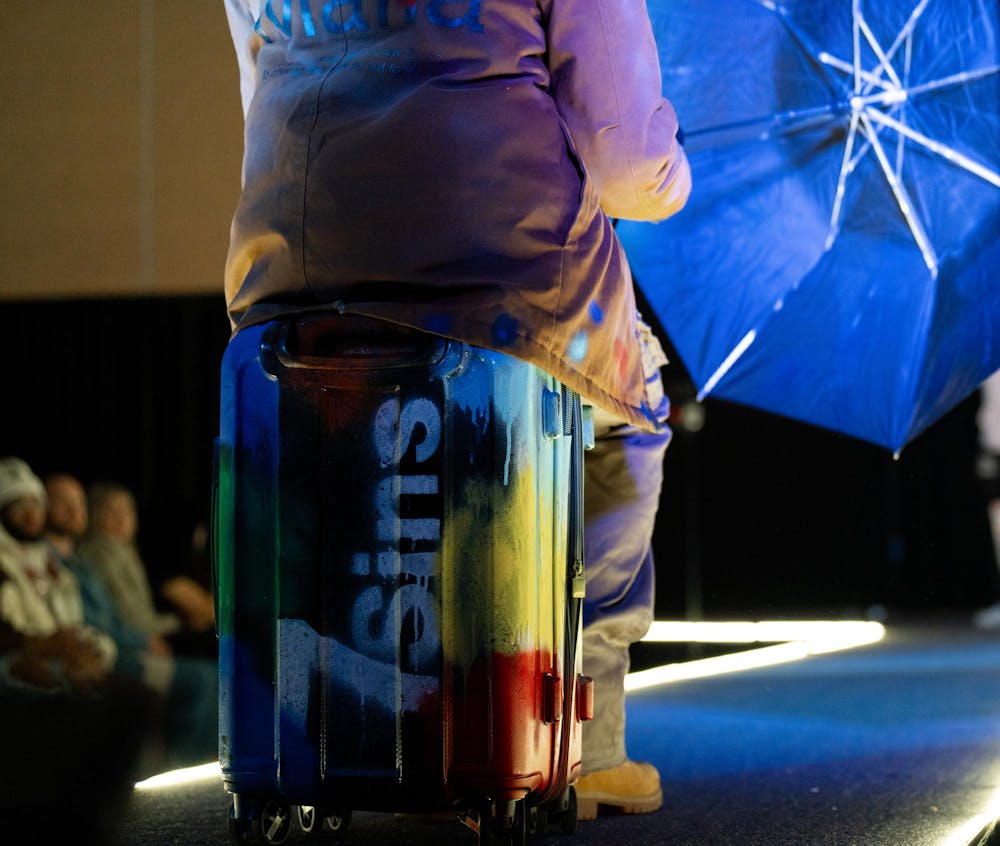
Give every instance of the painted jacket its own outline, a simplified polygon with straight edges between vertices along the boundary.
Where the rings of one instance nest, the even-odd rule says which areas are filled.
[[[233,220],[225,286],[230,318],[235,329],[293,310],[325,307],[380,318],[511,354],[539,366],[596,404],[644,428],[656,428],[645,391],[632,278],[610,218],[661,220],[682,208],[690,189],[690,170],[678,140],[676,113],[662,96],[657,51],[643,0],[225,0],[240,66],[245,122],[243,188]]]
[[[49,636],[62,629],[72,629],[95,645],[99,651],[104,668],[109,670],[114,666],[117,656],[117,646],[110,636],[85,622],[80,586],[74,574],[57,559],[46,542],[24,543],[15,540],[0,526],[0,619],[22,635],[37,637]]]
[[[83,608],[78,583],[73,574],[55,560],[44,543],[24,544],[12,539],[4,529],[0,528],[0,616],[21,633],[32,636],[44,636],[54,634],[58,629],[76,627],[84,623]]]

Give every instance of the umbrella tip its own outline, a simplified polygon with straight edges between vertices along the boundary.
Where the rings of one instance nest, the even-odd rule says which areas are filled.
[[[898,449],[893,452],[893,460],[897,462],[900,458],[901,454],[901,449]]]

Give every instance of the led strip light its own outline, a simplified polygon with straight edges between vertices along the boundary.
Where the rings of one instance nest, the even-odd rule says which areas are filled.
[[[626,692],[658,685],[775,665],[878,642],[884,637],[885,629],[880,623],[863,621],[782,621],[738,622],[664,622],[653,623],[643,642],[718,643],[734,644],[768,643],[773,645],[707,658],[669,664],[628,674],[625,681]]]

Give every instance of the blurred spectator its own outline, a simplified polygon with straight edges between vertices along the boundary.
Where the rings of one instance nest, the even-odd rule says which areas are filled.
[[[152,774],[144,765],[144,754],[156,729],[157,711],[144,686],[124,683],[116,676],[105,677],[98,693],[79,694],[70,690],[48,687],[48,679],[29,676],[0,678],[0,747],[3,751],[3,767],[9,775],[0,794],[0,815],[3,819],[3,843],[24,844],[42,841],[85,843],[106,846],[119,843],[118,825],[137,779]],[[0,656],[8,656],[32,640],[0,619]]]
[[[165,638],[158,634],[141,632],[123,619],[100,577],[87,559],[78,554],[77,547],[88,529],[89,515],[86,495],[81,482],[71,475],[59,472],[45,479],[47,503],[46,537],[55,555],[76,577],[80,586],[85,621],[110,635],[119,649],[116,670],[140,677],[149,687],[161,693],[167,693],[173,673],[172,650]]]
[[[24,461],[16,458],[0,459],[0,742],[5,770],[14,775],[0,792],[0,815],[4,820],[4,843],[34,842],[44,830],[44,839],[74,839],[97,844],[114,843],[117,823],[139,771],[141,753],[155,726],[155,708],[145,686],[111,672],[116,651],[112,639],[85,623],[77,579],[51,553],[43,537],[45,522],[45,494],[43,485]],[[53,814],[53,799],[59,803]]]
[[[136,544],[138,529],[138,515],[134,497],[126,487],[115,483],[106,482],[93,485],[87,493],[90,515],[88,535],[78,546],[79,554],[88,561],[99,575],[124,620],[134,628],[148,635],[169,635],[181,630],[183,620],[176,614],[162,612],[157,608],[148,575]]]
[[[196,632],[205,632],[214,631],[215,620],[214,603],[211,594],[207,591],[191,577],[185,574],[179,574],[166,579],[161,585],[161,591],[166,599],[174,605],[187,627]]]
[[[981,390],[981,402],[977,418],[979,434],[979,455],[976,468],[986,499],[994,552],[994,562],[1000,571],[1000,370],[983,383]],[[977,612],[973,619],[975,625],[982,629],[1000,629],[1000,599],[993,604]],[[1000,572],[997,577],[997,595],[1000,596]]]
[[[16,458],[0,459],[0,617],[22,639],[6,653],[6,668],[10,675],[42,688],[60,688],[79,693],[93,692],[110,673],[117,656],[115,643],[110,636],[85,623],[80,589],[76,577],[55,558],[44,539],[46,495],[42,483],[25,462]]]
[[[167,695],[166,717],[168,750],[172,765],[181,766],[202,763],[216,758],[218,746],[218,674],[216,661],[176,654],[167,635],[172,636],[182,631],[182,619],[176,615],[163,613],[156,608],[152,590],[136,543],[138,516],[133,496],[126,487],[111,483],[101,483],[92,487],[90,499],[64,480],[55,487],[76,501],[67,511],[90,510],[89,534],[76,545],[75,566],[99,577],[99,585],[106,591],[104,605],[113,604],[112,613],[119,618],[116,628],[130,628],[146,639],[146,649],[139,654],[143,678],[150,684]],[[56,540],[67,550],[80,526],[71,519],[68,526],[55,515],[52,525]]]
[[[143,556],[156,597],[183,619],[182,631],[171,635],[171,642],[178,653],[217,658],[218,646],[215,630],[215,610],[211,580],[208,519],[202,508],[190,501],[181,499],[168,502],[155,510],[153,520],[143,520],[143,548],[150,551]]]

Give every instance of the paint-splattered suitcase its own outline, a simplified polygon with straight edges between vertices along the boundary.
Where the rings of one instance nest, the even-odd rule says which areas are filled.
[[[578,398],[536,368],[504,355],[361,318],[325,314],[246,328],[233,337],[224,356],[214,516],[220,667],[220,759],[225,787],[233,796],[229,828],[237,841],[281,842],[295,820],[300,831],[344,830],[354,810],[422,812],[450,809],[486,843],[522,843],[527,833],[559,823],[565,832],[576,828],[574,783],[580,767],[580,724],[592,707],[591,683],[579,673],[580,598],[583,592],[580,464],[585,431]]]

